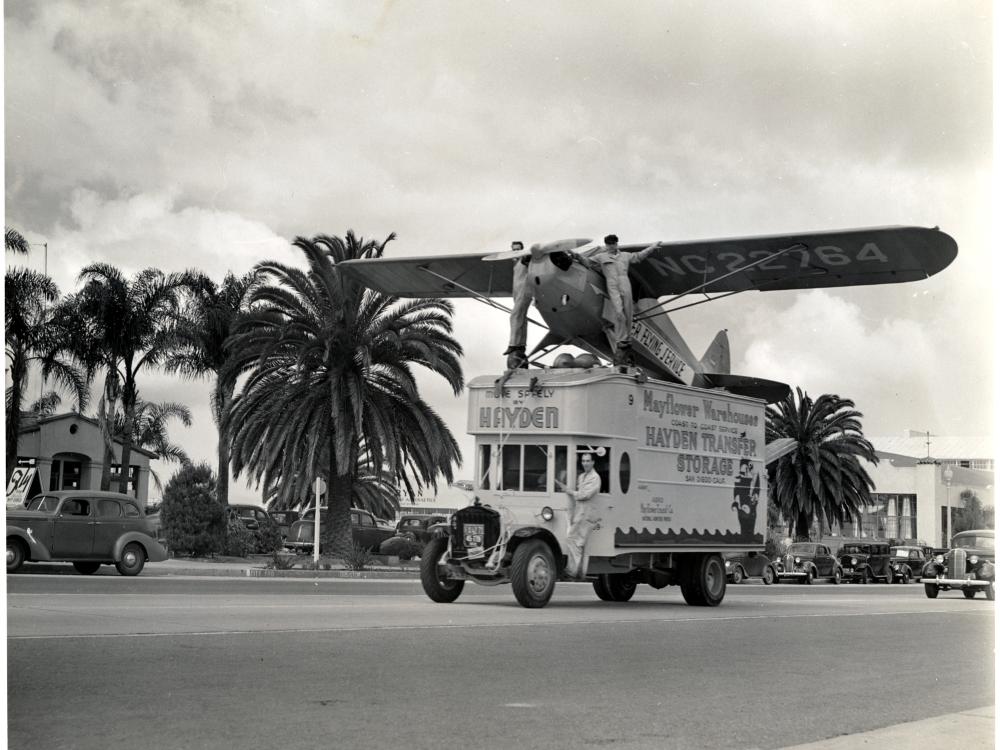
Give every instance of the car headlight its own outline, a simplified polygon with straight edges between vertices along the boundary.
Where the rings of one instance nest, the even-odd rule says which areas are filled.
[[[852,557],[851,560],[851,565],[853,566],[857,565],[857,561],[858,562],[856,557]]]
[[[725,563],[725,567],[727,568],[731,567],[731,562],[728,560],[726,560]]]
[[[944,556],[939,554],[934,557],[934,561],[939,564],[944,562]]]
[[[797,556],[794,559],[795,564],[800,564],[801,562],[801,558]]]
[[[900,570],[900,566],[898,563],[894,563],[892,567],[894,571],[896,571]]]
[[[552,507],[546,506],[541,509],[540,514],[541,518],[545,521],[551,521],[554,517],[554,513]]]
[[[978,563],[979,559],[977,555],[973,555],[968,558],[968,562],[973,565]]]

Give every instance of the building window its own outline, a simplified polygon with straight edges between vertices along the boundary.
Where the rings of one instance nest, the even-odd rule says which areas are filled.
[[[135,465],[130,465],[129,477],[127,494],[138,497],[138,488],[139,466]],[[112,464],[111,469],[111,482],[113,490],[117,491],[121,478],[121,464]]]

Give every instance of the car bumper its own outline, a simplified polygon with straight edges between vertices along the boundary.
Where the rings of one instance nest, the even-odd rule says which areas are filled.
[[[807,577],[807,573],[804,571],[794,571],[790,572],[778,572],[776,577],[780,580],[786,578],[792,579],[805,578]]]
[[[298,553],[308,553],[313,551],[313,542],[289,542],[285,541],[283,546],[287,550]]]
[[[921,581],[927,585],[932,585],[945,586],[951,588],[987,588],[994,582],[990,580],[976,579],[954,579],[940,577],[936,578],[925,578]]]

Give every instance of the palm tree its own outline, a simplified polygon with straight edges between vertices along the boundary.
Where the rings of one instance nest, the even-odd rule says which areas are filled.
[[[66,342],[53,323],[47,303],[55,301],[58,296],[58,288],[48,277],[28,269],[14,269],[5,274],[5,355],[8,363],[10,383],[5,395],[7,479],[16,466],[18,437],[21,421],[21,411],[31,361],[39,362],[43,378],[52,377],[72,394],[79,408],[84,408],[88,398],[86,377],[73,363],[66,350]]]
[[[771,498],[780,509],[796,539],[807,540],[814,518],[818,517],[830,527],[850,521],[870,502],[870,491],[875,486],[859,459],[876,464],[878,460],[872,444],[863,436],[860,419],[863,415],[854,409],[853,401],[824,393],[815,402],[798,388],[778,404],[767,406],[766,443],[782,437],[797,440],[797,449],[770,465],[768,470]]]
[[[5,227],[5,251],[13,252],[19,254],[29,254],[29,244],[20,232],[10,227]]]
[[[179,419],[184,426],[189,427],[192,423],[191,412],[185,405],[172,402],[155,403],[139,400],[135,408],[135,417],[133,422],[132,445],[155,452],[161,460],[178,463],[184,466],[191,464],[190,458],[180,446],[171,442],[167,433],[167,423],[172,419]],[[120,440],[124,439],[125,422],[124,415],[118,414],[115,419],[114,434]],[[162,484],[157,473],[151,470],[150,473],[157,488],[162,492]]]
[[[349,231],[343,239],[336,237],[297,238],[293,244],[303,252],[309,265],[307,272],[271,261],[257,265],[263,283],[253,293],[251,311],[239,324],[231,342],[234,358],[229,376],[247,377],[226,418],[225,428],[232,441],[234,476],[245,470],[254,480],[276,490],[276,501],[304,500],[314,476],[326,478],[330,499],[325,536],[336,554],[351,548],[349,509],[356,498],[359,459],[386,471],[412,494],[409,474],[419,484],[435,485],[439,473],[451,481],[453,464],[461,461],[459,447],[440,417],[419,397],[411,365],[420,365],[443,377],[458,395],[463,387],[459,344],[451,336],[452,305],[443,300],[400,300],[362,287],[341,274],[336,265],[350,259],[380,257],[393,234],[382,243],[366,242]]]
[[[370,510],[376,517],[385,518],[393,515],[398,508],[399,500],[399,489],[396,477],[383,469],[376,469],[365,456],[359,456],[355,468],[350,505]],[[304,498],[280,498],[278,487],[272,487],[265,492],[265,504],[269,510],[282,510],[290,508],[305,510],[315,506],[315,493],[310,493]],[[325,507],[328,499],[321,493],[321,505]],[[310,491],[315,486],[311,484]]]
[[[65,301],[59,312],[59,321],[64,330],[74,331],[75,354],[85,365],[90,378],[100,369],[106,373],[99,416],[105,438],[105,457],[101,488],[110,488],[111,447],[119,399],[123,418],[120,480],[119,491],[128,493],[130,455],[134,438],[139,375],[143,369],[154,368],[162,363],[176,342],[172,326],[178,310],[178,290],[184,280],[179,274],[166,275],[154,268],[139,272],[130,282],[117,268],[100,262],[84,268],[79,278],[87,283],[81,291]]]
[[[228,273],[220,287],[201,273],[190,272],[184,282],[191,295],[191,302],[178,318],[176,326],[177,349],[165,359],[164,368],[169,372],[178,372],[187,377],[214,376],[211,398],[213,420],[219,430],[231,404],[236,384],[234,379],[221,377],[230,358],[230,348],[227,343],[237,318],[247,311],[251,292],[256,282],[256,274],[251,272],[239,277]],[[217,499],[222,506],[228,505],[228,486],[230,470],[230,448],[228,440],[222,439],[221,434],[218,444],[218,464]]]

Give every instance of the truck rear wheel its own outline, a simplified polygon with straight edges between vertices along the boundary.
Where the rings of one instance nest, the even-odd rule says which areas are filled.
[[[514,552],[510,574],[512,586],[516,600],[525,608],[541,608],[547,604],[553,593],[557,576],[557,570],[554,556],[548,545],[540,539],[529,539],[518,546]]]
[[[629,601],[635,593],[637,585],[634,579],[628,574],[600,574],[593,582],[594,589],[600,599],[604,601],[625,602]]]
[[[450,603],[455,601],[461,593],[464,587],[465,581],[449,579],[440,575],[438,562],[447,549],[448,541],[445,537],[431,540],[424,549],[420,561],[420,570],[422,587],[429,598],[433,601],[439,603]]]
[[[723,561],[719,554],[708,554],[690,555],[684,564],[684,569],[681,575],[681,588],[683,597],[688,604],[694,606],[718,606],[724,598],[726,589],[726,575]]]

